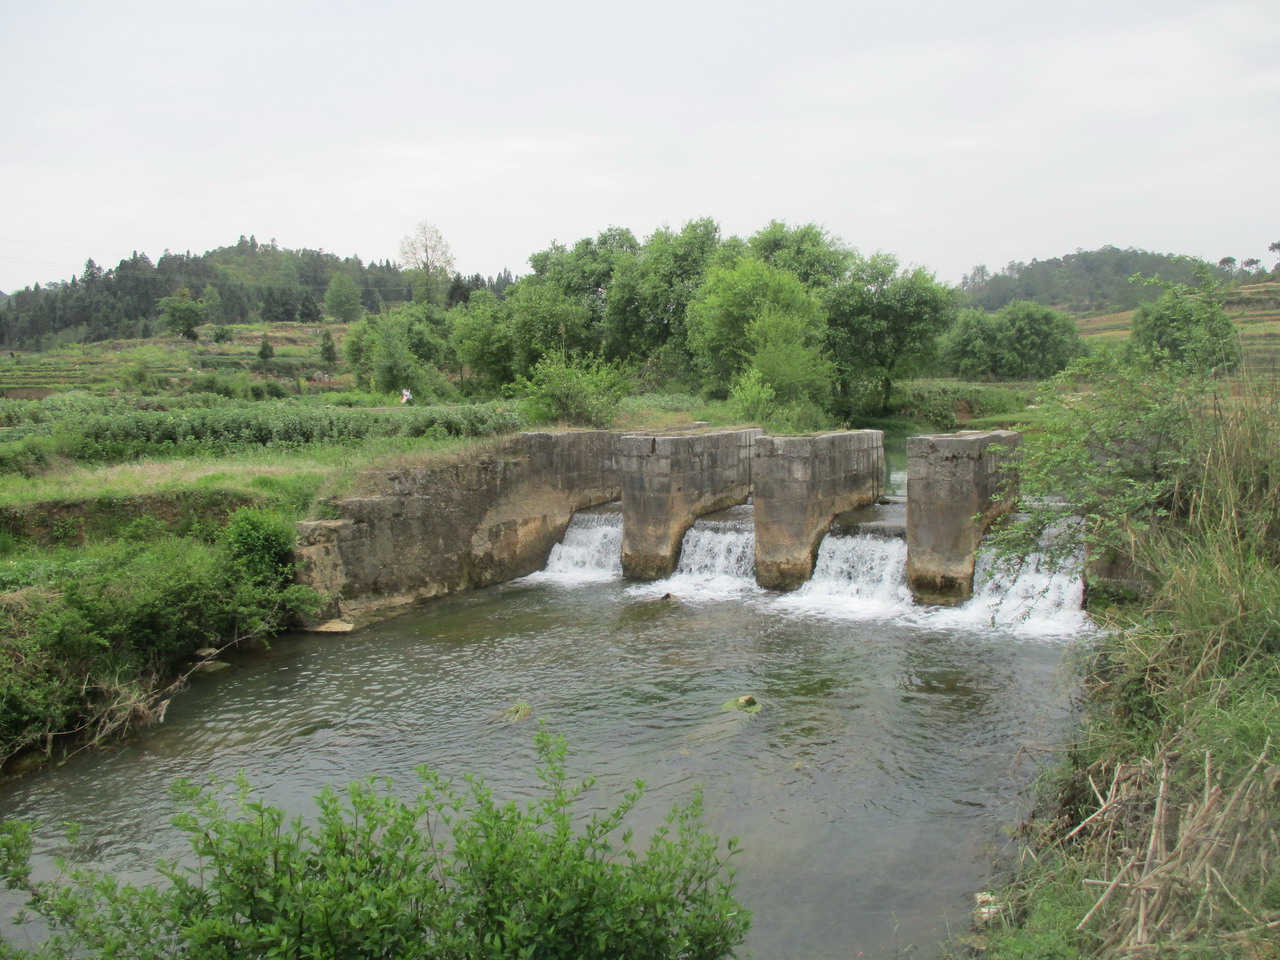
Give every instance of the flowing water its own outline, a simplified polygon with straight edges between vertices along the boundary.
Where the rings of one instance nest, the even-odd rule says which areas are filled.
[[[599,777],[590,803],[608,807],[636,777],[648,784],[635,824],[641,836],[702,784],[710,829],[741,840],[738,896],[755,914],[748,949],[761,958],[833,958],[937,955],[939,940],[968,926],[973,893],[990,883],[1008,849],[1004,831],[1018,818],[1031,755],[1052,741],[1065,713],[1064,651],[1083,628],[1075,580],[1033,569],[992,578],[967,607],[949,611],[913,607],[903,585],[903,543],[869,536],[827,537],[812,582],[792,595],[761,591],[751,579],[750,510],[742,507],[691,529],[677,574],[658,584],[623,582],[617,564],[621,517],[607,511],[578,515],[543,573],[507,585],[445,600],[350,635],[286,637],[200,681],[173,702],[165,722],[110,751],[98,751],[0,787],[4,815],[83,823],[92,860],[134,878],[156,857],[182,854],[182,838],[165,826],[174,809],[168,785],[179,776],[203,782],[243,771],[264,799],[305,816],[318,789],[373,774],[392,776],[408,793],[416,764],[428,763],[450,776],[479,772],[502,794],[527,797],[533,789],[533,734],[538,721],[568,738],[572,771]],[[726,702],[748,693],[765,705],[756,715],[721,709]],[[527,722],[505,723],[503,713],[518,703],[533,708]],[[47,831],[41,849],[48,854],[57,836]]]

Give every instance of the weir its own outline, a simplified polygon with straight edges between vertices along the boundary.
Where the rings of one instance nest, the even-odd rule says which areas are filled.
[[[874,429],[798,437],[767,437],[755,429],[652,436],[595,431],[523,434],[470,456],[429,461],[369,478],[365,495],[330,502],[336,518],[299,523],[298,576],[330,599],[326,622],[312,628],[343,630],[415,601],[507,581],[541,569],[575,511],[621,499],[619,570],[630,580],[654,581],[669,577],[678,567],[686,534],[701,516],[753,499],[754,521],[749,532],[754,578],[763,588],[792,591],[810,580],[823,538],[848,512],[880,500],[884,481],[883,435]],[[1017,444],[1017,433],[998,431],[912,438],[908,442],[907,579],[918,601],[932,604],[961,602],[972,593],[974,558],[987,523],[1012,505],[1011,498],[998,499],[1005,453]]]
[[[883,493],[884,467],[882,431],[866,430],[799,437],[758,437],[754,443],[752,460],[755,512],[755,568],[758,585],[769,589],[794,590],[810,578],[820,543],[837,515],[875,502]]]
[[[745,430],[666,436],[623,435],[618,441],[618,465],[621,476],[623,521],[622,570],[628,578],[654,581],[670,575],[677,568],[681,541],[698,516],[745,502],[751,493],[752,444],[763,432],[756,428]]]

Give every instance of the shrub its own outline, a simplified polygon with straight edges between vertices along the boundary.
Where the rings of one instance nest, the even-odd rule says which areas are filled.
[[[626,392],[626,377],[617,366],[596,358],[581,358],[551,353],[539,360],[528,379],[520,378],[515,387],[526,394],[525,409],[530,421],[558,421],[581,426],[607,427],[612,421],[620,401]]]
[[[161,883],[142,889],[90,871],[75,871],[59,882],[33,879],[31,824],[6,823],[0,831],[0,870],[11,889],[25,889],[54,932],[39,954],[12,952],[14,957],[109,957],[126,942],[130,958],[317,957],[488,960],[522,957],[609,960],[712,960],[733,956],[750,922],[733,898],[732,841],[726,851],[702,828],[700,799],[674,809],[642,852],[632,849],[632,831],[618,832],[643,792],[639,782],[610,813],[575,816],[574,807],[594,781],[571,784],[566,774],[564,741],[541,731],[537,739],[543,793],[521,805],[499,802],[481,780],[469,778],[461,793],[424,766],[418,769],[422,787],[409,801],[394,796],[389,780],[354,783],[343,797],[328,789],[317,798],[318,816],[313,826],[252,798],[243,780],[226,806],[210,792],[182,782],[176,788],[182,809],[174,823],[189,836],[195,865],[160,865]]]

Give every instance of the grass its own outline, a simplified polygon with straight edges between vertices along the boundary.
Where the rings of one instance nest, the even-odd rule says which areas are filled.
[[[1025,870],[1004,898],[1004,911],[987,944],[988,958],[1159,957],[1280,959],[1280,887],[1275,840],[1280,824],[1275,792],[1280,785],[1280,616],[1280,487],[1274,476],[1280,445],[1274,426],[1280,411],[1280,390],[1274,380],[1238,380],[1209,403],[1202,403],[1180,440],[1187,454],[1166,521],[1134,533],[1133,552],[1148,581],[1145,599],[1100,611],[1111,628],[1087,657],[1081,728],[1062,762],[1046,776]]]
[[[249,498],[261,498],[264,490],[289,482],[313,483],[318,495],[337,495],[353,487],[360,472],[430,455],[458,452],[484,442],[465,438],[412,438],[394,437],[368,441],[356,446],[315,444],[294,448],[266,447],[237,454],[167,460],[158,459],[107,466],[71,466],[31,478],[0,474],[0,507],[46,502],[60,502],[174,494],[183,492],[216,490]]]

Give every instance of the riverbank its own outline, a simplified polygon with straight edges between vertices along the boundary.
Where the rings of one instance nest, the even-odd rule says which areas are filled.
[[[977,943],[992,960],[1146,956],[1256,960],[1280,957],[1280,727],[1280,487],[1274,475],[1280,449],[1275,427],[1280,399],[1275,383],[1246,378],[1228,383],[1147,368],[1110,371],[1110,379],[1095,376],[1087,393],[1067,377],[1059,381],[1046,433],[1029,447],[1028,474],[1032,487],[1072,466],[1092,493],[1085,510],[1096,553],[1127,551],[1138,595],[1093,610],[1109,630],[1084,661],[1081,726],[1067,752],[1042,780],[1038,814],[1023,828],[1028,842],[1022,871]]]

